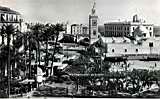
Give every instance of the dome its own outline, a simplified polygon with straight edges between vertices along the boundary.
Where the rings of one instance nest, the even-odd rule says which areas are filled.
[[[138,28],[140,32],[145,33],[147,33],[150,32],[146,29],[147,28],[141,25],[138,27]]]
[[[149,33],[150,32],[146,29],[147,28],[142,25],[138,26],[134,31],[134,36],[143,37],[147,38],[150,37]]]

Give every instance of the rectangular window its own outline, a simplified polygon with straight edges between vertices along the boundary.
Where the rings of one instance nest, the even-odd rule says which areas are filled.
[[[6,15],[5,14],[1,14],[1,21],[6,21]]]
[[[129,27],[127,27],[127,30],[129,30]]]
[[[112,49],[113,54],[114,53],[114,49]]]
[[[125,52],[127,52],[127,49],[125,49]]]
[[[125,37],[126,36],[126,32],[124,32]]]
[[[149,32],[150,36],[152,36],[152,32]]]
[[[153,42],[149,42],[149,47],[153,47]]]

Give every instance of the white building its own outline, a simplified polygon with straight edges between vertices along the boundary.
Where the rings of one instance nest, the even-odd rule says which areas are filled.
[[[74,35],[84,34],[88,34],[88,26],[87,26],[83,24],[72,24],[71,27],[71,34]]]
[[[104,51],[108,56],[111,55],[129,55],[133,54],[131,55],[142,54],[160,54],[160,38],[154,37],[150,37],[149,33],[149,29],[148,31],[144,26],[140,25],[133,31],[133,35],[134,33],[132,40],[131,38],[123,37],[102,37],[95,43],[103,44],[104,48],[105,46],[105,51]]]
[[[148,30],[150,38],[151,37],[153,36],[153,24],[147,23],[146,22],[139,19],[138,20],[138,16],[136,15],[134,16],[133,17],[133,21],[116,22],[109,22],[104,24],[105,28],[105,34],[104,32],[103,36],[110,37],[119,37],[126,36],[130,35],[128,36],[133,36],[133,33],[138,26],[141,25]]]
[[[4,28],[5,30],[5,26],[11,24],[14,26],[15,30],[16,32],[16,30],[20,30],[21,32],[21,24],[22,20],[21,15],[20,13],[10,9],[11,8],[3,7],[0,6],[0,31],[2,34],[3,30]],[[2,44],[2,40],[4,36],[2,38],[2,35],[0,35],[0,44]],[[7,42],[6,38],[4,38],[4,44],[8,43]],[[13,39],[13,35],[11,35],[11,42]]]

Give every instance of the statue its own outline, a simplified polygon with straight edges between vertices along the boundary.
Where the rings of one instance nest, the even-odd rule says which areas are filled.
[[[95,8],[96,4],[95,1],[92,9],[92,15],[96,14],[95,13]]]

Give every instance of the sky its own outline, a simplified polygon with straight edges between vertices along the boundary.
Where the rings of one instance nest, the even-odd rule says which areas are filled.
[[[43,22],[47,23],[47,22],[51,23],[64,22],[69,22],[69,24],[77,23],[88,24],[88,17],[91,12],[91,8],[92,8],[94,1],[95,0],[0,0],[0,5],[8,7],[21,13],[25,21],[30,22]],[[160,25],[160,0],[96,0],[96,12],[99,17],[99,24],[103,24],[114,20],[132,20],[132,15],[137,14],[142,18],[146,20],[146,22],[152,23],[156,25]]]

